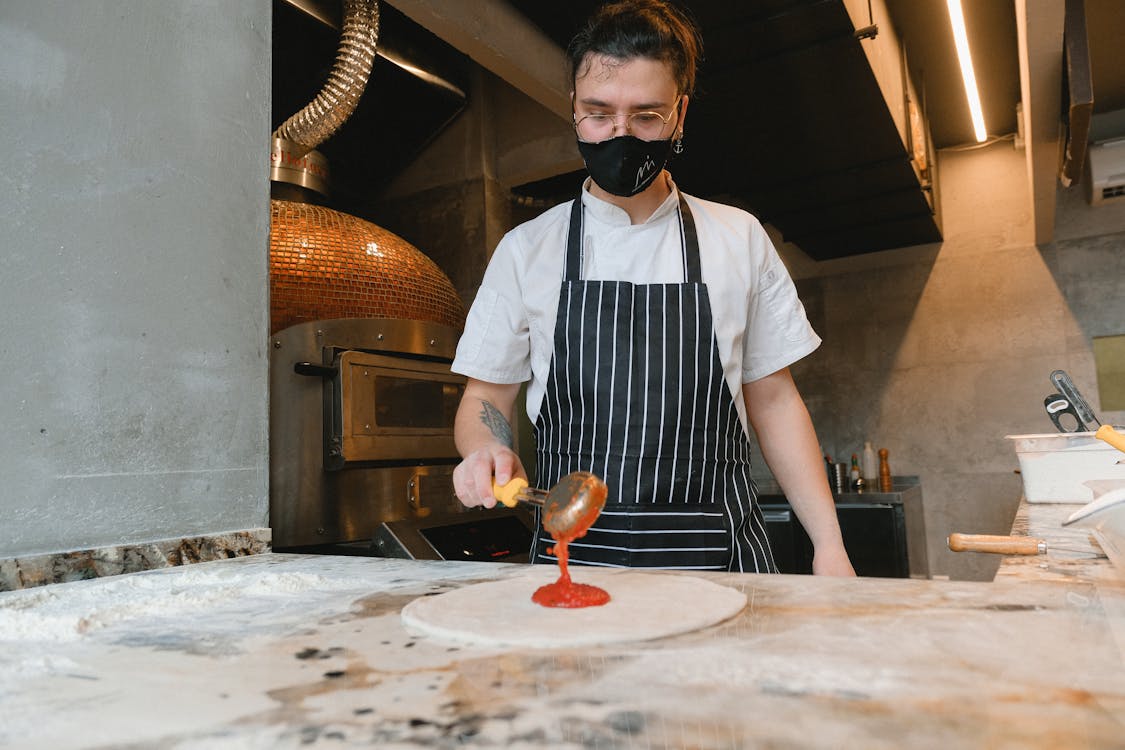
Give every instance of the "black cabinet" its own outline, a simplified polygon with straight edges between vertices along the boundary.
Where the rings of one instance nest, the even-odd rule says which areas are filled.
[[[774,559],[781,573],[811,573],[811,564],[812,558],[811,543],[788,503],[784,502],[766,502],[759,500],[762,510]]]
[[[904,505],[897,503],[848,501],[835,504],[845,546],[857,575],[864,576],[905,578],[911,576]],[[813,549],[809,537],[785,498],[762,496],[760,501],[776,563],[782,573],[811,574]]]

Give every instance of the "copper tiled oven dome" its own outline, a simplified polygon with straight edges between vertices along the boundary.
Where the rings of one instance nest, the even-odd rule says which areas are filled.
[[[308,321],[342,318],[385,318],[433,322],[460,330],[464,327],[465,309],[451,281],[430,258],[400,237],[368,221],[321,206],[280,200],[271,200],[270,259],[271,333]]]

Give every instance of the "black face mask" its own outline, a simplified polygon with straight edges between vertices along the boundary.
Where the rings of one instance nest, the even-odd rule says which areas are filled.
[[[578,147],[587,169],[594,182],[608,193],[622,197],[630,197],[641,192],[649,186],[662,171],[672,154],[672,139],[645,141],[630,135],[623,135],[597,143],[578,141]]]

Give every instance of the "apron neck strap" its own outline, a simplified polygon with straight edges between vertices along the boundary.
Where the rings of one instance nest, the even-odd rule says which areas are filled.
[[[574,200],[572,206],[569,229],[567,237],[567,246],[564,281],[578,281],[581,277],[583,254],[583,244],[582,240],[584,211],[582,203],[582,189]]]
[[[696,227],[692,213],[682,193],[679,193],[679,211],[681,231],[681,239],[685,268],[685,281],[689,283],[698,284],[702,283],[700,263],[700,255]]]
[[[682,193],[680,193],[678,211],[680,222],[682,255],[684,263],[684,273],[685,283],[702,283],[697,232],[692,213]],[[564,281],[577,281],[581,279],[581,272],[583,265],[583,240],[584,208],[581,189],[578,197],[573,200],[568,234]]]

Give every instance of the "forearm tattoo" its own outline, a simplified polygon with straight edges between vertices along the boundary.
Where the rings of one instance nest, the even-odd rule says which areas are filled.
[[[501,412],[492,404],[488,401],[482,400],[482,409],[480,413],[482,423],[486,425],[495,437],[509,448],[513,447],[513,439],[512,428]]]

